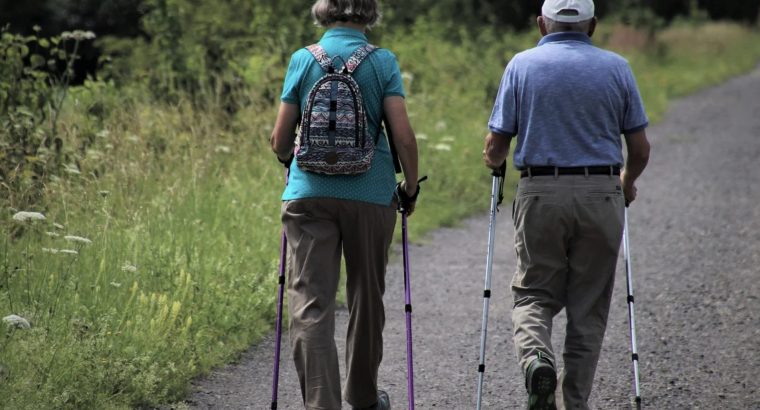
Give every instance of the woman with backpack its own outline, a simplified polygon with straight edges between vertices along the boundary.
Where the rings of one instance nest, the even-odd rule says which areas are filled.
[[[390,409],[388,394],[378,389],[377,377],[383,349],[382,336],[385,318],[383,300],[388,253],[396,221],[396,195],[411,215],[418,192],[417,145],[406,111],[403,85],[397,60],[392,52],[369,45],[365,32],[377,22],[380,16],[377,0],[317,0],[311,10],[317,24],[327,29],[317,44],[296,51],[292,56],[284,82],[281,103],[271,138],[272,149],[289,170],[289,180],[282,197],[282,221],[288,244],[288,302],[290,322],[289,335],[305,409],[341,409],[341,385],[337,351],[334,341],[335,301],[339,280],[342,254],[346,264],[346,298],[349,314],[346,348],[346,381],[342,396],[354,409]],[[394,143],[405,179],[397,187],[389,139]],[[386,138],[382,127],[383,117],[392,137]]]

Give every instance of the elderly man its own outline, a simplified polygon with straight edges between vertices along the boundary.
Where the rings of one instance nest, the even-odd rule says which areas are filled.
[[[592,0],[545,0],[537,24],[543,37],[536,47],[518,54],[507,65],[489,122],[490,131],[485,140],[484,161],[488,167],[496,169],[507,159],[511,138],[516,137],[513,161],[521,176],[513,206],[517,268],[512,281],[514,341],[519,362],[525,374],[529,409],[586,409],[606,326],[623,226],[624,207],[636,198],[635,182],[647,165],[650,149],[645,131],[648,121],[634,77],[626,60],[611,52],[595,47],[590,40],[597,23]],[[560,386],[556,403],[557,374],[551,340],[552,320],[565,307],[567,322]],[[627,159],[623,159],[621,134],[625,136]]]

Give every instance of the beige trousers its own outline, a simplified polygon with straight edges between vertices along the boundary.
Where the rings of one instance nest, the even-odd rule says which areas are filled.
[[[325,198],[285,201],[282,206],[282,221],[288,242],[288,283],[289,333],[293,357],[306,409],[342,409],[339,365],[335,343],[335,300],[339,282],[342,253],[346,263],[346,294],[349,316],[346,344],[346,382],[344,390],[344,399],[354,407],[369,407],[377,401],[377,376],[383,350],[382,334],[385,318],[382,296],[385,290],[385,270],[396,219],[396,209],[362,202]]]
[[[555,315],[565,308],[567,316],[566,336],[563,355],[564,365],[560,375],[558,401],[561,409],[588,409],[588,402],[605,331],[614,281],[614,276],[623,229],[624,200],[618,175],[559,175],[521,178],[513,206],[517,268],[512,283],[514,302],[513,316],[514,340],[518,360],[524,372],[540,351],[555,363],[551,340],[552,323]]]

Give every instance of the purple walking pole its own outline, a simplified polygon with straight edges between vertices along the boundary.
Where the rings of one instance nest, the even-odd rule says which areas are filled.
[[[408,406],[409,410],[413,410],[414,408],[413,358],[412,353],[412,328],[411,315],[412,309],[411,300],[410,277],[407,230],[407,210],[401,209],[402,219],[402,240],[404,271],[405,301],[406,329],[407,365],[408,376],[407,378],[408,396]]]
[[[281,246],[279,271],[279,275],[278,279],[279,283],[277,303],[277,308],[275,329],[276,333],[274,361],[274,366],[272,388],[272,395],[271,410],[277,410],[280,355],[282,330],[282,312],[284,295],[285,273],[287,250],[287,239],[284,228],[281,235]],[[285,177],[286,185],[288,180],[288,172],[286,169]]]
[[[407,368],[408,410],[414,410],[414,384],[412,344],[412,316],[410,273],[409,260],[408,239],[407,218],[409,213],[407,207],[415,202],[419,191],[419,184],[415,193],[411,198],[402,190],[400,182],[396,188],[395,196],[398,202],[398,209],[402,216],[402,244],[404,271],[405,305],[406,326]],[[428,179],[426,175],[418,180],[418,184]]]

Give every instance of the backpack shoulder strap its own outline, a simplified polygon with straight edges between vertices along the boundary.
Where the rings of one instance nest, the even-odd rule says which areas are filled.
[[[323,69],[324,71],[329,72],[334,71],[332,61],[322,46],[318,44],[312,44],[312,45],[305,47],[312,55]]]
[[[357,49],[349,58],[344,66],[344,70],[349,74],[353,73],[356,69],[366,57],[374,51],[379,48],[371,44],[365,44]]]

